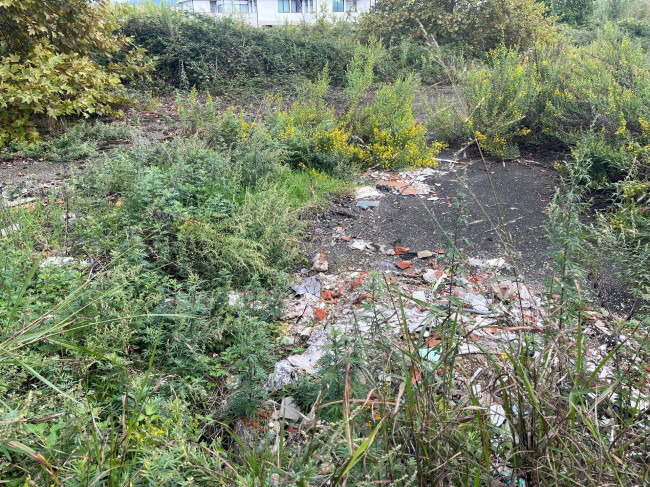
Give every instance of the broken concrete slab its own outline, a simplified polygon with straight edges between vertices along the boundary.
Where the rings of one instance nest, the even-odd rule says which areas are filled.
[[[301,296],[301,295],[310,294],[316,296],[320,296],[321,284],[318,276],[312,276],[305,279],[300,283],[292,287],[296,295]]]

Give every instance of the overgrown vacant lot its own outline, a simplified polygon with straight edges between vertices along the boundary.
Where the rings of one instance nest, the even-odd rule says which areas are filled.
[[[556,2],[550,7],[526,0],[458,2],[451,11],[431,2],[382,0],[356,24],[330,22],[263,29],[148,4],[135,7],[80,0],[0,0],[0,459],[0,479],[9,486],[279,485],[641,486],[650,484],[650,224],[650,77],[648,53],[650,12],[644,2]]]

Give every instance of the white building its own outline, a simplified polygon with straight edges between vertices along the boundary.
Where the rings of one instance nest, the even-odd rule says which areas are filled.
[[[227,16],[234,16],[256,26],[268,26],[290,24],[313,23],[320,17],[325,17],[330,19],[357,20],[360,13],[368,11],[375,4],[376,0],[177,0],[182,9],[189,12],[211,14],[218,17]]]

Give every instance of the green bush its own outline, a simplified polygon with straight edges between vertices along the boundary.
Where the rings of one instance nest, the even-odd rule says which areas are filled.
[[[71,115],[86,116],[116,113],[115,105],[126,100],[122,81],[147,71],[147,66],[141,50],[133,48],[127,39],[114,33],[118,26],[117,18],[104,2],[89,3],[81,0],[63,0],[42,4],[42,2],[7,0],[0,4],[0,14],[4,20],[0,26],[0,75],[2,79],[0,86],[0,147],[12,140],[38,141],[37,123],[46,118],[55,119]]]
[[[490,0],[483,2],[468,0],[450,3],[440,3],[432,4],[426,0],[418,0],[406,2],[399,0],[383,0],[368,14],[361,18],[361,35],[379,37],[385,42],[396,44],[404,40],[426,41],[428,36],[432,36],[441,44],[451,44],[473,54],[480,54],[503,43],[508,46],[519,46],[523,48],[531,45],[538,39],[546,38],[552,35],[554,29],[552,21],[544,16],[545,8],[543,4],[530,0]],[[422,31],[421,24],[427,34]]]
[[[449,138],[474,138],[491,154],[503,157],[516,155],[517,144],[558,142],[572,147],[588,132],[592,132],[618,152],[620,148],[635,143],[646,146],[650,133],[647,94],[650,89],[650,72],[646,67],[647,56],[639,44],[631,40],[611,25],[607,25],[589,45],[580,46],[563,43],[538,44],[529,54],[519,54],[514,50],[501,47],[489,53],[485,63],[476,63],[463,74],[457,89],[458,94],[451,104],[444,102],[436,108],[430,122],[434,131],[440,126],[439,132]]]
[[[298,80],[304,78],[313,79],[326,65],[330,67],[331,75],[335,83],[341,84],[345,78],[345,67],[351,57],[356,41],[345,24],[328,27],[302,28],[288,26],[271,29],[261,29],[230,19],[217,20],[209,16],[191,16],[163,8],[135,8],[123,27],[123,31],[156,58],[154,78],[162,89],[164,85],[182,88],[184,83],[189,87],[219,91],[246,88],[290,87]],[[187,80],[182,82],[182,72]]]

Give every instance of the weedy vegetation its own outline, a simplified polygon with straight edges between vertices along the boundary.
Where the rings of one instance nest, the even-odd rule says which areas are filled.
[[[53,185],[0,184],[0,479],[8,486],[292,485],[625,486],[649,485],[650,413],[647,396],[650,367],[650,96],[650,10],[636,0],[459,2],[451,8],[429,8],[429,3],[382,0],[357,25],[344,22],[257,29],[232,19],[219,20],[153,4],[131,7],[104,2],[0,0],[0,164],[44,160],[64,166],[66,176]],[[451,206],[455,221],[441,269],[449,305],[417,304],[431,313],[426,335],[410,333],[404,310],[415,299],[379,273],[366,278],[362,311],[373,319],[344,330],[333,328],[318,374],[276,390],[267,381],[276,361],[302,348],[282,341],[283,292],[293,271],[307,265],[302,245],[309,222],[335,199],[349,193],[360,171],[435,167],[444,148],[467,150],[511,164],[525,151],[562,150],[565,157],[555,163],[562,180],[548,209],[547,231],[552,272],[541,307],[542,333],[527,333],[513,316],[490,326],[515,330],[500,354],[483,346],[484,367],[465,351],[476,329],[452,294],[454,284],[464,277],[467,194],[461,193]],[[596,283],[606,260],[627,291],[624,309],[608,315],[605,343],[590,314],[600,303]],[[300,431],[280,426],[278,435],[258,427],[264,404],[291,395],[306,415]],[[375,306],[379,298],[392,304],[390,318]],[[163,127],[161,136],[150,135],[151,118]],[[397,337],[387,330],[390,319],[404,330]],[[451,95],[431,97],[443,83]],[[588,351],[603,346],[596,363]]]

